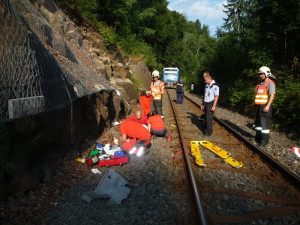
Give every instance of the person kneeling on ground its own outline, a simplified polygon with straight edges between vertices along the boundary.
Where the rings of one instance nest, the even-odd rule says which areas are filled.
[[[167,130],[163,120],[160,115],[153,115],[148,118],[148,128],[151,134],[160,137],[165,137],[169,143],[172,139],[172,136],[170,132],[168,131]]]
[[[134,115],[128,118],[127,120],[131,120],[137,122],[141,124],[145,127],[147,128],[147,116],[143,114],[142,113],[140,110],[137,110],[136,113],[136,115]]]
[[[143,126],[139,123],[131,120],[125,120],[125,118],[122,118],[120,122],[120,133],[121,137],[120,146],[121,150],[122,150],[129,153],[130,154],[135,154],[139,156],[144,154],[147,147],[150,147],[151,137],[151,133]]]

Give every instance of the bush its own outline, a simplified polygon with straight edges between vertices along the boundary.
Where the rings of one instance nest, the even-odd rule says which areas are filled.
[[[126,54],[130,54],[134,56],[137,56],[144,60],[148,67],[153,68],[157,66],[157,63],[155,55],[151,46],[144,42],[145,41],[139,40],[137,39],[136,35],[132,34],[130,35],[126,35],[126,37],[121,37],[119,43],[122,48],[125,52]]]
[[[103,37],[104,38],[104,42],[106,46],[117,46],[117,36],[112,28],[108,26],[103,22],[97,22],[97,27],[99,30],[99,31]]]
[[[229,96],[228,100],[230,104],[231,107],[236,109],[240,112],[247,115],[253,115],[254,107],[254,99],[255,95],[254,88],[256,87],[250,86],[248,85],[250,84],[241,79],[239,79],[234,83],[233,87],[229,88],[228,87],[228,92],[229,93],[225,94]]]
[[[130,77],[130,79],[132,82],[137,91],[138,92],[144,89],[143,88],[143,87],[140,80],[139,79],[135,77],[134,73],[132,73]]]

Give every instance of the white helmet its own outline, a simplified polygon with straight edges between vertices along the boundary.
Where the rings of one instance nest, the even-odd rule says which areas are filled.
[[[152,73],[152,77],[159,77],[159,72],[156,70],[155,69]]]
[[[264,66],[260,67],[260,68],[258,72],[259,73],[263,73],[267,76],[265,77],[270,77],[271,76],[272,78],[272,74],[269,67]]]

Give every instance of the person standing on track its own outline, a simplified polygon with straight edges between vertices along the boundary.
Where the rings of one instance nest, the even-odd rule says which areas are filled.
[[[203,100],[203,102],[201,106],[201,110],[204,110],[205,114],[205,127],[204,136],[211,136],[213,132],[213,122],[214,112],[216,109],[217,104],[219,97],[219,85],[212,78],[209,72],[204,72],[203,76],[206,84],[205,89]]]
[[[163,119],[162,106],[162,96],[164,92],[164,82],[160,81],[159,78],[159,72],[156,70],[154,70],[152,74],[153,80],[151,83],[150,88],[152,97],[153,97],[152,103],[153,107],[153,113],[156,115],[160,115]]]
[[[255,128],[256,132],[255,139],[258,144],[263,147],[267,145],[269,141],[270,128],[273,108],[272,105],[276,92],[275,88],[275,84],[273,80],[275,77],[271,72],[269,68],[263,65],[258,72],[260,77],[260,81],[257,85],[255,89],[255,101],[256,109]]]
[[[177,83],[176,84],[176,88],[177,100],[177,104],[181,104],[183,103],[184,91],[184,82],[180,76],[179,79]]]

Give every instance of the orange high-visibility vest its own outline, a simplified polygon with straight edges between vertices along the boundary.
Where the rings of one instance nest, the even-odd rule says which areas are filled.
[[[267,83],[262,86],[258,86],[260,85],[258,83],[255,90],[256,95],[255,98],[255,104],[258,105],[262,105],[267,104],[269,96],[268,94],[268,90],[267,88],[270,82],[272,82],[270,79]]]
[[[164,83],[160,81],[159,86],[155,87],[153,84],[153,82],[151,82],[151,87],[150,85],[151,90],[151,94],[152,94],[154,100],[161,100],[162,96],[160,93],[162,88],[163,90],[164,86]]]

